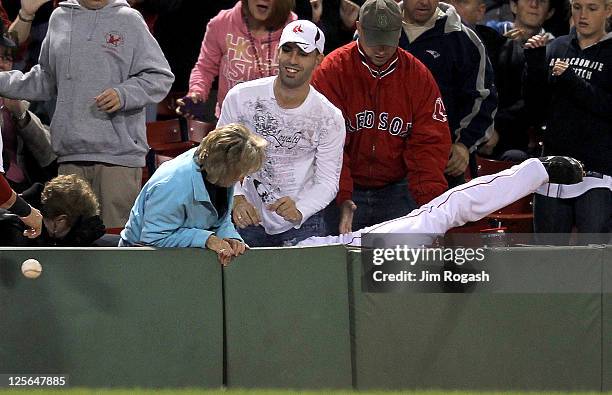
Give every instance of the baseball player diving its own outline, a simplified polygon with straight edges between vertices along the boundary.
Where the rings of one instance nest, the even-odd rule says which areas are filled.
[[[529,159],[508,169],[495,174],[478,177],[465,184],[454,187],[426,204],[401,217],[355,231],[337,236],[311,237],[298,244],[300,246],[309,246],[333,244],[343,244],[357,247],[361,246],[362,236],[369,233],[378,234],[392,233],[401,234],[409,233],[438,235],[443,234],[450,229],[472,221],[476,221],[534,192],[541,186],[547,183],[564,184],[574,184],[582,181],[584,171],[580,162],[572,158],[559,156]]]

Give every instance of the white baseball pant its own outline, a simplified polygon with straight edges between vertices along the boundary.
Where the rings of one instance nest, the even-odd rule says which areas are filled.
[[[539,187],[548,182],[548,173],[539,159],[530,159],[519,164],[495,174],[478,177],[465,184],[453,188],[424,205],[404,216],[339,236],[312,237],[300,242],[298,246],[306,246],[336,244],[343,244],[353,246],[360,246],[362,236],[369,233],[384,234],[394,233],[399,234],[411,233],[420,234],[443,234],[451,228],[463,225],[468,222],[478,220],[534,192]]]

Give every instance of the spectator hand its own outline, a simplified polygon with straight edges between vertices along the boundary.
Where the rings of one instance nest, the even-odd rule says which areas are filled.
[[[517,28],[513,28],[505,33],[503,36],[512,40],[521,40],[525,38],[525,34],[524,30]]]
[[[4,101],[4,105],[10,112],[15,118],[21,118],[21,116],[23,116],[27,109],[26,108],[26,102],[25,102],[21,100],[17,100],[5,98]]]
[[[494,149],[498,143],[499,141],[499,136],[498,132],[494,129],[492,134],[487,142],[478,149],[478,153],[485,155],[492,155]]]
[[[312,10],[312,22],[316,24],[320,21],[322,14],[323,11],[322,6],[323,0],[310,0],[310,2]]]
[[[552,75],[555,76],[559,76],[563,74],[569,67],[569,63],[566,62],[559,59],[557,59],[554,64],[554,65],[552,69]]]
[[[234,196],[234,203],[232,213],[232,217],[234,222],[239,228],[243,229],[249,226],[258,225],[261,221],[260,215],[255,207],[247,201],[245,197],[241,195]]]
[[[42,5],[50,1],[51,0],[21,0],[21,4],[22,16],[23,16],[29,19],[33,18],[35,14]]]
[[[355,27],[355,23],[358,19],[360,8],[357,4],[349,0],[340,0],[340,16],[343,26],[347,30],[353,30]]]
[[[24,217],[20,217],[21,221],[28,227],[23,233],[24,236],[32,239],[37,237],[41,234],[42,226],[42,222],[43,218],[39,210],[32,207],[31,212],[28,216]]]
[[[339,233],[342,234],[349,233],[352,231],[352,227],[353,215],[357,208],[356,204],[351,200],[345,200],[340,206],[340,212]]]
[[[246,249],[248,248],[245,243],[240,240],[236,239],[225,238],[224,240],[228,242],[234,253],[235,258],[236,257],[245,253]]]
[[[221,239],[214,235],[210,235],[206,243],[206,247],[211,250],[217,253],[218,260],[223,266],[227,266],[231,261],[235,255],[234,251],[229,242],[225,240]]]
[[[524,46],[526,48],[533,48],[544,47],[548,43],[549,39],[548,35],[541,35],[537,34],[539,35],[535,35],[528,39]]]
[[[303,215],[297,208],[294,200],[289,197],[282,197],[272,204],[268,206],[268,210],[275,212],[288,222],[299,223],[302,221]]]
[[[95,97],[96,104],[99,110],[108,113],[113,113],[120,109],[122,105],[118,92],[114,89],[110,88],[104,91],[99,95]]]
[[[190,92],[185,96],[176,100],[176,110],[177,115],[182,116],[188,119],[194,119],[194,106],[201,104],[203,100],[200,94],[194,92]]]
[[[469,150],[461,143],[454,143],[452,145],[450,158],[447,165],[445,170],[445,174],[455,177],[460,175],[464,173],[468,165],[469,161]]]

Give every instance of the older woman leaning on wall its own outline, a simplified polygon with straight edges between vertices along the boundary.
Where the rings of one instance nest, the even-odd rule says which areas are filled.
[[[136,200],[125,228],[122,232],[119,246],[137,246],[148,245],[160,247],[186,247],[207,248],[217,253],[220,262],[226,266],[234,257],[244,253],[246,247],[231,221],[231,210],[233,203],[233,185],[247,175],[256,171],[261,167],[264,161],[267,142],[262,138],[250,132],[242,125],[233,123],[219,128],[209,133],[202,141],[200,145],[163,164],[153,175],[145,185]]]

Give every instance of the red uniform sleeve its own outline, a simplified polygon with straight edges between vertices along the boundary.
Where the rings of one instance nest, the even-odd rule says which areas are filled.
[[[444,172],[449,156],[451,148],[450,133],[446,113],[437,84],[428,70],[422,65],[420,74],[427,73],[427,78],[421,78],[421,87],[414,92],[422,92],[420,99],[413,100],[414,116],[411,136],[407,139],[403,157],[408,171],[409,188],[418,205],[424,205],[447,190],[447,184]]]
[[[325,96],[330,102],[340,109],[345,120],[347,119],[345,108],[342,105],[345,101],[344,95],[341,89],[341,73],[336,66],[341,62],[334,62],[332,58],[326,57],[320,66],[315,71],[311,83],[315,89]],[[352,199],[353,187],[353,181],[350,168],[350,159],[346,149],[350,142],[351,132],[347,123],[346,135],[343,153],[343,159],[339,185],[339,190],[336,197],[336,202],[339,206],[343,201]]]
[[[4,205],[10,198],[11,197],[13,192],[10,186],[6,180],[3,175],[0,174],[0,205]]]

